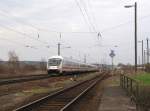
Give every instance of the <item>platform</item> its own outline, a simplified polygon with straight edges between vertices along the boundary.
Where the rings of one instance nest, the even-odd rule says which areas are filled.
[[[104,88],[104,92],[102,96],[101,103],[99,107],[99,110],[97,111],[136,111],[136,107],[134,103],[130,101],[130,99],[127,95],[125,91],[119,86],[119,76],[115,76],[113,77],[112,77],[105,81],[104,84],[105,85]]]

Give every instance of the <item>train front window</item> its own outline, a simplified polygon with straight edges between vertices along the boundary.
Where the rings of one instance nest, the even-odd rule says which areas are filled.
[[[61,62],[61,59],[49,59],[48,63],[50,67],[51,66],[59,66]]]

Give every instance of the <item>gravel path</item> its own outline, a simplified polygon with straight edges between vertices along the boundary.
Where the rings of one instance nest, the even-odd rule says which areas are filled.
[[[104,84],[105,84],[104,89],[103,95],[102,97],[100,106],[98,111],[136,111],[136,109],[135,104],[131,103],[130,99],[126,94],[124,90],[119,86],[119,77],[117,76],[113,76],[115,77],[112,77],[106,80]]]

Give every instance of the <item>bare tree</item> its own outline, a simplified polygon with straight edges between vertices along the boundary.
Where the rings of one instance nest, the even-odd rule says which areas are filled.
[[[4,64],[0,63],[0,73],[5,73],[6,69]],[[3,62],[2,58],[1,60],[0,58],[0,62]]]
[[[20,66],[19,63],[19,58],[15,52],[16,51],[9,51],[8,53],[9,61],[8,59],[10,72],[15,73],[18,71],[19,71]]]

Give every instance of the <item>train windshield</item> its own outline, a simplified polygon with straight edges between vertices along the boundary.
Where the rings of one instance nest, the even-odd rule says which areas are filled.
[[[62,60],[57,58],[52,58],[54,59],[49,59],[48,64],[50,66],[59,66]]]

